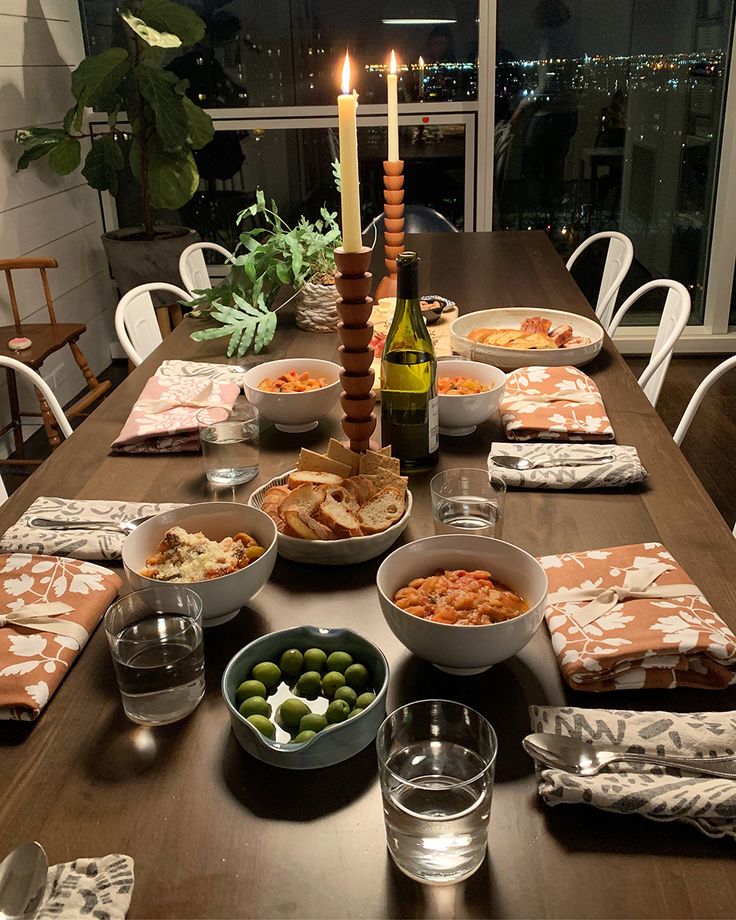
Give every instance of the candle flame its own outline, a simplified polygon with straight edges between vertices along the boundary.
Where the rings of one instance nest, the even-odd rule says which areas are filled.
[[[346,51],[341,80],[342,91],[345,95],[350,93],[350,61],[348,52]]]
[[[390,59],[390,74],[397,74],[397,63],[395,53],[392,48]]]
[[[418,61],[418,65],[420,69],[424,69],[425,63],[423,58],[420,54]]]

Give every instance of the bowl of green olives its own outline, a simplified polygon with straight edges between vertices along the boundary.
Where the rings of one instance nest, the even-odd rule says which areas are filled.
[[[222,681],[222,694],[229,712],[234,733],[241,746],[254,757],[267,763],[289,769],[314,769],[333,765],[350,758],[373,742],[384,716],[389,673],[388,661],[378,647],[350,629],[301,626],[274,632],[253,641],[236,654],[226,667]]]

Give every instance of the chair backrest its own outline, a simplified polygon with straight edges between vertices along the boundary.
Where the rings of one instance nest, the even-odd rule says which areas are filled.
[[[21,333],[21,319],[14,285],[11,272],[21,270],[38,270],[40,274],[47,308],[52,325],[57,324],[46,269],[59,267],[54,258],[16,258],[18,259],[0,260],[0,270],[5,273],[9,296],[16,330]]]
[[[225,248],[216,243],[204,242],[200,242],[189,245],[180,255],[179,264],[180,275],[184,286],[191,296],[195,296],[195,290],[209,289],[212,285],[203,251],[208,250],[214,251],[224,256],[226,260],[233,260],[233,254]]]
[[[176,286],[165,283],[147,283],[134,288],[120,298],[115,315],[115,327],[118,338],[130,361],[137,367],[163,340],[150,292],[157,291],[173,294],[177,301],[188,302],[191,298],[187,292]]]
[[[639,378],[639,383],[652,405],[656,406],[669,365],[675,345],[687,324],[691,309],[691,299],[688,291],[681,283],[671,280],[660,279],[649,282],[643,285],[629,297],[619,309],[610,324],[609,334],[612,338],[624,316],[635,302],[651,290],[663,289],[668,291],[649,363]]]
[[[621,285],[628,272],[633,260],[634,252],[633,245],[627,236],[617,231],[606,231],[592,235],[580,244],[567,261],[566,266],[570,271],[578,258],[588,247],[601,240],[609,240],[608,248],[600,283],[595,309],[596,315],[605,329],[609,327]]]
[[[4,367],[20,374],[32,383],[45,399],[55,419],[59,429],[66,439],[72,434],[72,428],[59,402],[47,383],[37,372],[20,361],[13,358],[0,355],[0,367]]]
[[[4,503],[7,500],[8,496],[7,490],[1,476],[0,478],[0,504]]]
[[[406,205],[404,213],[404,233],[433,232],[459,232],[457,228],[441,213],[429,207],[417,205]],[[378,214],[363,231],[364,235],[374,229],[381,234],[384,230],[384,214]]]

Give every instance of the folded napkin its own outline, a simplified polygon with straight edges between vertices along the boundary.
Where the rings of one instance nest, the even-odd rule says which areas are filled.
[[[500,409],[506,436],[513,440],[532,440],[537,439],[575,441],[613,441],[614,434],[597,386],[589,377],[574,367],[534,367],[521,368],[510,373],[507,378]]]
[[[537,764],[538,792],[548,805],[571,804],[589,804],[602,810],[627,814],[635,813],[656,821],[682,821],[693,825],[711,837],[736,836],[736,780],[701,776],[671,767],[623,763],[612,764],[597,776],[583,777]],[[611,743],[623,746],[630,752],[683,756],[702,756],[705,763],[709,757],[730,755],[736,751],[736,713],[706,712],[687,714],[654,711],[647,713],[628,711],[530,706],[530,715],[533,732],[547,732],[600,744]]]
[[[119,523],[177,508],[179,504],[165,503],[140,503],[113,501],[72,500],[54,497],[38,497],[16,523],[11,526],[0,539],[0,552],[25,552],[67,556],[78,559],[120,559],[125,534],[113,531],[82,530],[60,531],[28,526],[31,518],[40,517],[70,522],[85,520]]]
[[[179,360],[165,360],[156,371],[156,376],[165,377],[202,377],[214,379],[220,382],[242,384],[244,370],[242,366]]]
[[[679,685],[718,690],[736,682],[736,637],[716,613],[685,572],[659,543],[647,543],[599,550],[546,556],[539,560],[549,579],[548,607],[545,614],[552,641],[565,680],[575,689],[593,691],[641,688],[673,688]]]
[[[237,383],[224,383],[211,378],[165,376],[157,373],[148,381],[133,408],[119,436],[111,445],[114,450],[130,453],[153,453],[187,451],[197,451],[199,447],[199,436],[196,415],[204,408],[221,405],[231,409],[241,391]]]
[[[640,460],[635,447],[615,445],[530,443],[519,444],[496,442],[492,446],[488,459],[489,473],[499,477],[510,487],[556,490],[618,488],[643,482],[649,475]],[[528,460],[533,463],[545,461],[556,465],[522,470],[515,470],[493,463],[496,456],[511,456]],[[612,456],[611,461],[580,466],[570,465],[565,461],[594,460],[605,456]]]
[[[93,563],[58,557],[19,553],[0,556],[0,720],[32,721],[37,718],[87,641],[123,583],[117,574]]]
[[[123,920],[129,908],[134,884],[134,863],[131,857],[120,854],[112,854],[101,858],[81,859],[49,867],[45,891],[33,916],[33,920],[76,920],[88,916],[94,920]]]

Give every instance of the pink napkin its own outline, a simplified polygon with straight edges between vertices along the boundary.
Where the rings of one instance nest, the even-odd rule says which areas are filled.
[[[222,406],[232,408],[240,392],[240,385],[201,377],[185,377],[163,376],[156,373],[146,384],[131,412],[120,434],[112,445],[113,450],[130,453],[153,453],[187,451],[197,451],[199,447],[197,413],[210,406]]]

